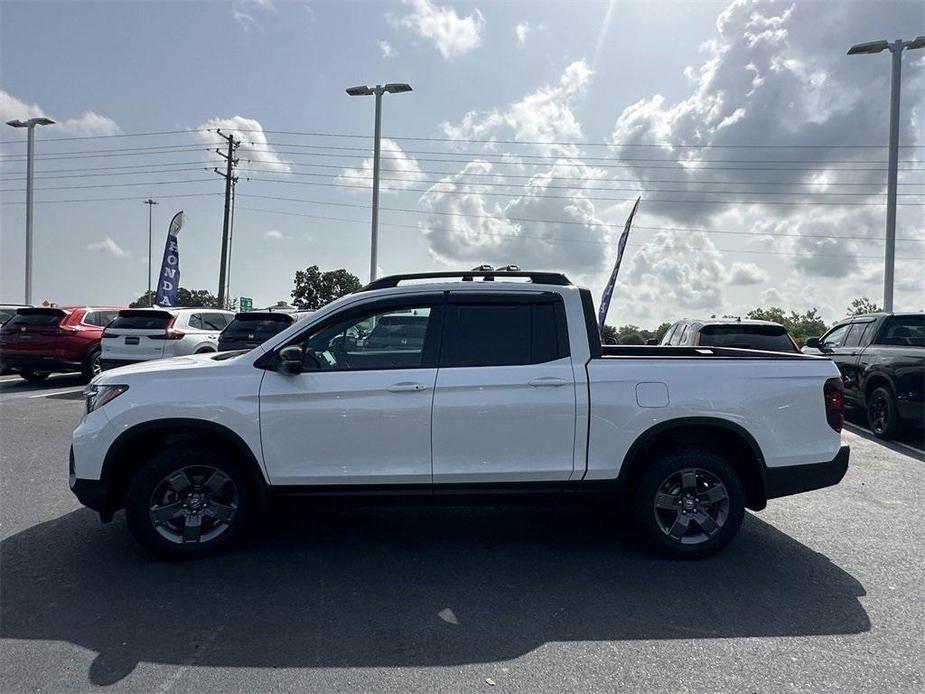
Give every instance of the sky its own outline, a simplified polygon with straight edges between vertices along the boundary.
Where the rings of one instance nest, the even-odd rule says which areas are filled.
[[[617,239],[636,196],[642,196],[607,322],[652,327],[667,319],[743,313],[759,305],[793,310],[819,309],[828,322],[840,318],[853,297],[882,300],[890,54],[846,56],[852,43],[925,34],[925,5],[919,2],[505,2],[284,2],[277,0],[218,2],[18,2],[0,1],[0,115],[3,121],[45,115],[58,122],[36,132],[33,302],[126,304],[144,292],[147,283],[148,207],[142,201],[153,197],[155,273],[171,215],[185,211],[179,254],[183,286],[217,292],[224,182],[216,173],[218,128],[239,138],[230,295],[251,297],[257,307],[288,299],[295,271],[317,263],[323,270],[343,267],[368,280],[374,99],[345,95],[350,85],[408,82],[414,91],[384,96],[378,269],[383,274],[516,263],[525,269],[560,271],[600,296],[615,259]],[[904,54],[895,304],[897,311],[925,308],[925,49]],[[0,303],[23,301],[25,130],[5,127],[0,141]]]

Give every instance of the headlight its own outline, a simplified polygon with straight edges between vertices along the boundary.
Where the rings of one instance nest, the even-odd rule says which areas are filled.
[[[129,389],[129,385],[94,385],[92,384],[85,389],[84,394],[86,401],[86,413],[88,414],[96,410],[125,392]]]

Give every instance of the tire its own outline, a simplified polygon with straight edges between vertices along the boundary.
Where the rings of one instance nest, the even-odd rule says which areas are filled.
[[[866,400],[866,408],[868,424],[871,431],[877,438],[886,439],[893,439],[900,433],[902,426],[899,416],[897,404],[891,389],[885,386],[879,386],[872,391]]]
[[[208,347],[204,347],[199,349],[194,352],[194,354],[199,354],[212,353],[217,351],[213,349]]]
[[[214,554],[232,546],[242,537],[254,514],[256,498],[252,476],[225,449],[192,440],[175,443],[156,453],[136,473],[130,484],[125,505],[128,528],[139,543],[159,557],[170,560],[199,558]]]
[[[705,557],[718,551],[730,542],[738,531],[744,517],[745,493],[739,476],[729,462],[720,455],[705,449],[672,449],[658,456],[641,477],[632,493],[632,509],[637,525],[643,532],[651,547],[668,557],[690,559]]]
[[[37,383],[46,380],[50,374],[47,372],[41,372],[30,370],[22,370],[19,375],[28,382],[32,382]]]
[[[101,366],[101,349],[95,349],[90,352],[85,360],[81,370],[82,383],[89,383],[92,379],[102,371]]]

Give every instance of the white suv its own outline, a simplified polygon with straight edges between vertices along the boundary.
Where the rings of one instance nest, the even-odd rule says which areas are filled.
[[[102,356],[101,363],[104,370],[138,362],[200,353],[217,351],[218,336],[234,318],[234,312],[214,309],[196,308],[152,308],[148,309],[128,309],[120,311],[116,319],[108,325],[102,336]]]

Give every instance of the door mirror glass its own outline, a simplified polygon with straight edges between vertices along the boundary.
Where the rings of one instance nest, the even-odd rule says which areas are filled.
[[[295,345],[291,345],[280,350],[279,355],[279,369],[281,373],[296,374],[302,373],[303,368],[303,350],[301,346]]]
[[[809,337],[805,342],[805,347],[817,349],[821,348],[821,343],[819,337]]]

